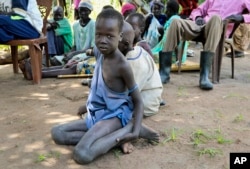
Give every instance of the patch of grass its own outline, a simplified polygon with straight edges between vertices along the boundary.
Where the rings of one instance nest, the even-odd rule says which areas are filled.
[[[47,157],[45,157],[47,156],[43,154],[39,154],[36,160],[36,162],[41,162],[45,161]]]
[[[47,154],[38,154],[37,159],[34,161],[38,163],[39,162],[47,161],[45,160],[49,158],[54,158],[59,159],[61,155],[60,152],[54,151],[52,151]]]
[[[122,151],[118,149],[114,149],[112,150],[115,157],[119,159],[120,159],[120,157],[122,153]]]
[[[191,138],[192,142],[194,147],[196,147],[200,144],[201,144],[205,143],[210,139],[212,138],[202,130],[201,129],[197,129],[196,131],[192,133]]]
[[[180,96],[186,96],[187,94],[187,92],[186,92],[184,87],[183,86],[179,86],[178,88],[178,92],[177,95]]]
[[[244,119],[242,114],[238,114],[240,115],[237,115],[233,121],[233,122],[237,122],[235,123],[243,121],[243,119]]]
[[[172,128],[172,132],[171,130],[170,135],[163,140],[163,144],[164,144],[170,141],[175,142],[177,139],[177,129],[176,128]],[[167,131],[165,133],[167,136]]]
[[[244,100],[248,100],[248,97],[237,94],[233,93],[231,93],[225,96],[223,96],[223,99],[232,98],[238,98]]]
[[[222,151],[218,149],[214,148],[205,148],[199,151],[198,152],[199,157],[200,156],[205,155],[209,155],[209,157],[213,157],[219,154],[222,154]]]

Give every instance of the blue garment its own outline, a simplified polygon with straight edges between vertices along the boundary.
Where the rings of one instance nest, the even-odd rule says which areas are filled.
[[[101,53],[95,51],[96,61],[95,69],[91,85],[91,88],[87,103],[87,109],[88,111],[86,119],[86,123],[88,128],[90,128],[96,123],[99,121],[116,117],[118,117],[121,121],[122,126],[124,126],[131,120],[132,116],[133,108],[133,104],[131,96],[129,96],[129,91],[127,91],[120,93],[113,91],[106,86],[102,75],[102,63],[103,57]]]
[[[27,11],[28,4],[29,0],[12,0],[12,8],[19,8],[24,10]]]
[[[40,37],[40,33],[27,21],[23,19],[19,20],[13,20],[12,21],[11,16],[5,15],[0,15],[0,43],[4,43],[11,40],[16,39],[29,39],[36,38]]]

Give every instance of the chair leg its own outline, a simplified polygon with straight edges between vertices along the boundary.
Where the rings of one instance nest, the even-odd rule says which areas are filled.
[[[234,48],[230,43],[231,53],[231,68],[232,74],[231,78],[234,79],[234,64],[235,52]]]
[[[40,84],[41,78],[42,56],[42,51],[38,49],[33,45],[30,45],[29,48],[29,53],[31,61],[31,65],[33,81],[33,84]]]
[[[18,73],[18,46],[11,46],[11,52],[13,67],[13,71],[14,73]]]

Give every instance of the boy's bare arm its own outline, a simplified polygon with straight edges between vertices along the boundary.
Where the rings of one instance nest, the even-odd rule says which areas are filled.
[[[117,141],[123,141],[121,142],[132,140],[138,138],[142,120],[143,116],[143,103],[138,87],[136,88],[135,89],[136,85],[134,78],[132,70],[129,64],[127,63],[128,65],[120,72],[122,72],[121,74],[129,90],[130,89],[134,90],[130,93],[131,95],[134,106],[134,110],[133,111],[134,115],[133,124],[133,128],[132,132],[125,135],[121,138],[118,138]]]

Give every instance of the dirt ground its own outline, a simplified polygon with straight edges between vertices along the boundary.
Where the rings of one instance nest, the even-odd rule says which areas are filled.
[[[163,99],[167,102],[166,106],[161,107],[158,114],[143,120],[148,125],[161,133],[161,142],[157,145],[150,145],[144,140],[139,140],[133,143],[135,147],[134,153],[128,155],[124,155],[117,149],[112,150],[107,154],[97,159],[93,163],[86,165],[78,165],[72,159],[72,153],[73,147],[56,145],[52,140],[50,134],[50,129],[54,125],[77,119],[76,112],[79,106],[83,104],[87,98],[88,92],[88,88],[80,85],[81,79],[42,79],[41,85],[32,85],[30,81],[24,80],[21,73],[14,75],[12,71],[12,65],[0,65],[0,91],[1,95],[0,103],[1,107],[0,116],[0,169],[7,169],[93,169],[229,169],[229,152],[250,152],[250,122],[249,118],[250,106],[249,102],[250,98],[249,94],[250,88],[250,73],[249,71],[250,55],[246,55],[245,57],[236,59],[235,68],[235,79],[231,79],[231,70],[230,59],[226,57],[223,58],[221,77],[220,83],[214,85],[213,91],[201,91],[198,86],[199,72],[193,72],[171,73],[171,83],[164,85]],[[196,56],[188,59],[199,60],[198,52],[196,50]]]

